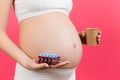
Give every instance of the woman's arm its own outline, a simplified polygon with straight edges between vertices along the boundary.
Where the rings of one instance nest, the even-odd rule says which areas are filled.
[[[35,70],[48,67],[50,66],[46,63],[44,63],[38,64],[36,60],[33,60],[29,57],[17,46],[10,40],[6,33],[6,26],[8,19],[9,14],[12,3],[13,5],[13,0],[0,0],[0,49],[5,52],[5,53],[16,61],[23,66],[28,69],[32,69]],[[57,67],[65,65],[69,63],[69,61],[64,61],[62,62],[61,62],[55,65],[52,65],[49,67],[53,68],[57,68]]]
[[[26,55],[23,51],[10,40],[6,33],[6,26],[8,19],[9,14],[11,6],[13,2],[13,0],[0,0],[0,49],[3,51],[9,56],[19,63],[26,68],[31,69],[40,69],[46,67],[44,66],[48,64],[45,63],[41,64],[36,63],[35,60],[33,60]]]

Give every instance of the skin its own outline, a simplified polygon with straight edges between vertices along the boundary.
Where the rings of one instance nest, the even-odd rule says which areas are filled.
[[[36,70],[50,68],[72,68],[78,65],[81,57],[81,46],[81,42],[86,45],[86,35],[85,31],[82,31],[78,33],[77,32],[72,23],[67,17],[65,14],[57,12],[51,13],[53,14],[49,13],[47,14],[42,16],[38,16],[30,18],[24,20],[19,23],[20,25],[20,41],[19,46],[17,46],[11,41],[6,33],[6,26],[8,19],[10,8],[13,3],[13,0],[0,0],[0,49],[6,53],[9,56],[24,67],[31,70]],[[70,33],[71,35],[70,30],[75,36],[70,37],[69,36],[67,41],[72,41],[71,40],[71,39],[75,39],[75,41],[73,45],[69,45],[72,46],[73,46],[74,49],[76,49],[76,52],[78,56],[75,58],[74,56],[74,58],[76,62],[72,62],[74,61],[70,58],[73,56],[68,56],[69,50],[62,53],[61,52],[62,60],[62,62],[56,65],[49,65],[45,63],[39,64],[38,65],[38,60],[36,56],[37,55],[46,47],[43,47],[43,49],[41,49],[41,51],[38,49],[39,47],[34,48],[36,49],[30,49],[33,50],[30,54],[29,52],[29,48],[31,48],[31,47],[30,42],[33,41],[31,44],[39,44],[39,45],[36,45],[41,47],[40,44],[40,41],[37,41],[37,40],[41,40],[41,37],[45,37],[48,41],[48,36],[60,38],[56,36],[58,35],[57,34],[51,33],[45,36],[42,35],[39,37],[40,34],[35,34],[36,32],[37,31],[41,30],[41,33],[45,33],[44,31],[42,32],[42,30],[48,29],[48,28],[51,24],[52,28],[53,32],[54,31],[59,30],[59,32],[62,32],[62,33],[59,34],[63,36],[65,35],[62,31],[64,30],[68,30],[65,32],[69,33],[67,35]],[[101,31],[99,31],[99,33],[97,37],[96,36],[96,41],[98,41],[98,45],[100,43],[101,33]],[[32,36],[31,37],[26,35],[28,35],[28,33],[32,33],[29,31],[33,31],[35,33],[30,35]],[[53,48],[57,47],[55,46],[50,45],[47,47],[52,46],[52,48]],[[66,22],[61,24],[61,23],[58,22],[63,22],[64,19]],[[53,21],[55,26],[52,25]],[[59,23],[62,26],[58,26]],[[52,42],[55,39],[51,39]],[[61,42],[59,45],[59,49],[60,47]],[[41,42],[42,44],[45,41]],[[51,51],[49,48],[48,51]],[[34,38],[38,38],[38,39],[34,39]],[[65,55],[63,53],[67,53]],[[51,30],[48,30],[48,31],[49,32]],[[58,52],[61,51],[60,49]],[[63,39],[65,37],[61,38]],[[72,42],[68,43],[70,44]],[[73,49],[70,47],[69,47],[69,48]],[[57,52],[57,50],[54,51]],[[66,58],[64,58],[64,56],[66,57]],[[67,58],[66,55],[67,56],[69,57]],[[53,35],[55,36],[50,36]],[[31,38],[33,39],[28,39]],[[52,15],[52,19],[51,17]],[[74,48],[75,46],[76,48]],[[80,54],[78,54],[79,52]],[[73,38],[74,37],[76,38]],[[29,43],[26,43],[27,42]],[[47,42],[46,43],[47,45]]]

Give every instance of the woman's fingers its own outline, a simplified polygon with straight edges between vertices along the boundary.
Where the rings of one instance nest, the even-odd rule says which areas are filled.
[[[57,68],[61,66],[63,66],[70,63],[70,61],[65,61],[61,62],[55,65],[48,65],[47,63],[43,63],[35,65],[31,68],[34,70],[37,70],[50,68]]]
[[[99,38],[101,38],[101,35],[96,36]]]
[[[100,31],[99,29],[98,35],[101,35],[102,33],[101,29]]]
[[[100,30],[98,33],[97,40],[98,45],[99,44],[101,40],[101,38],[102,32]]]
[[[65,61],[61,62],[55,65],[50,65],[51,68],[56,68],[62,66],[63,66],[70,63],[70,61]]]
[[[82,44],[86,44],[86,32],[85,31],[81,31],[79,34],[79,36],[81,40]]]
[[[44,69],[48,68],[50,66],[46,63],[43,63],[39,64],[33,65],[32,69],[33,67],[33,70],[37,70]]]
[[[87,34],[86,33],[84,29],[83,31],[79,32],[79,36],[81,40],[82,44],[87,44],[86,37]],[[97,44],[100,44],[101,40],[102,31],[100,29],[96,38]]]
[[[38,63],[38,60],[34,59],[30,61],[25,67],[28,69],[32,70],[36,70],[45,69],[49,67],[50,66],[46,63]]]
[[[85,31],[82,31],[78,34],[82,37],[86,37],[86,35]]]

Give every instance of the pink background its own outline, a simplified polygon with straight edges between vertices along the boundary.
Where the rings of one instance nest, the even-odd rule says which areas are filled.
[[[120,34],[119,29],[120,31],[120,0],[73,0],[74,2],[74,6],[72,11],[70,15],[71,20],[72,20],[76,27],[78,31],[80,31],[85,28],[88,27],[99,27],[102,31],[103,35],[102,36],[102,41],[100,45],[96,47],[92,47],[83,45],[83,55],[80,63],[76,71],[77,75],[77,80],[120,80],[120,38],[119,34]],[[15,61],[9,57],[1,51],[0,52],[0,80],[13,80],[14,73],[15,67]],[[7,27],[7,31],[8,35],[13,42],[17,45],[18,43],[19,30],[19,26],[17,22],[17,20],[13,11],[13,7],[10,13],[9,20]]]

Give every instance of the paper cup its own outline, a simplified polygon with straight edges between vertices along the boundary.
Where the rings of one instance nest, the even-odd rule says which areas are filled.
[[[85,29],[86,35],[86,39],[87,45],[94,46],[96,46],[98,44],[97,41],[97,37],[100,29],[98,28],[87,28]]]

